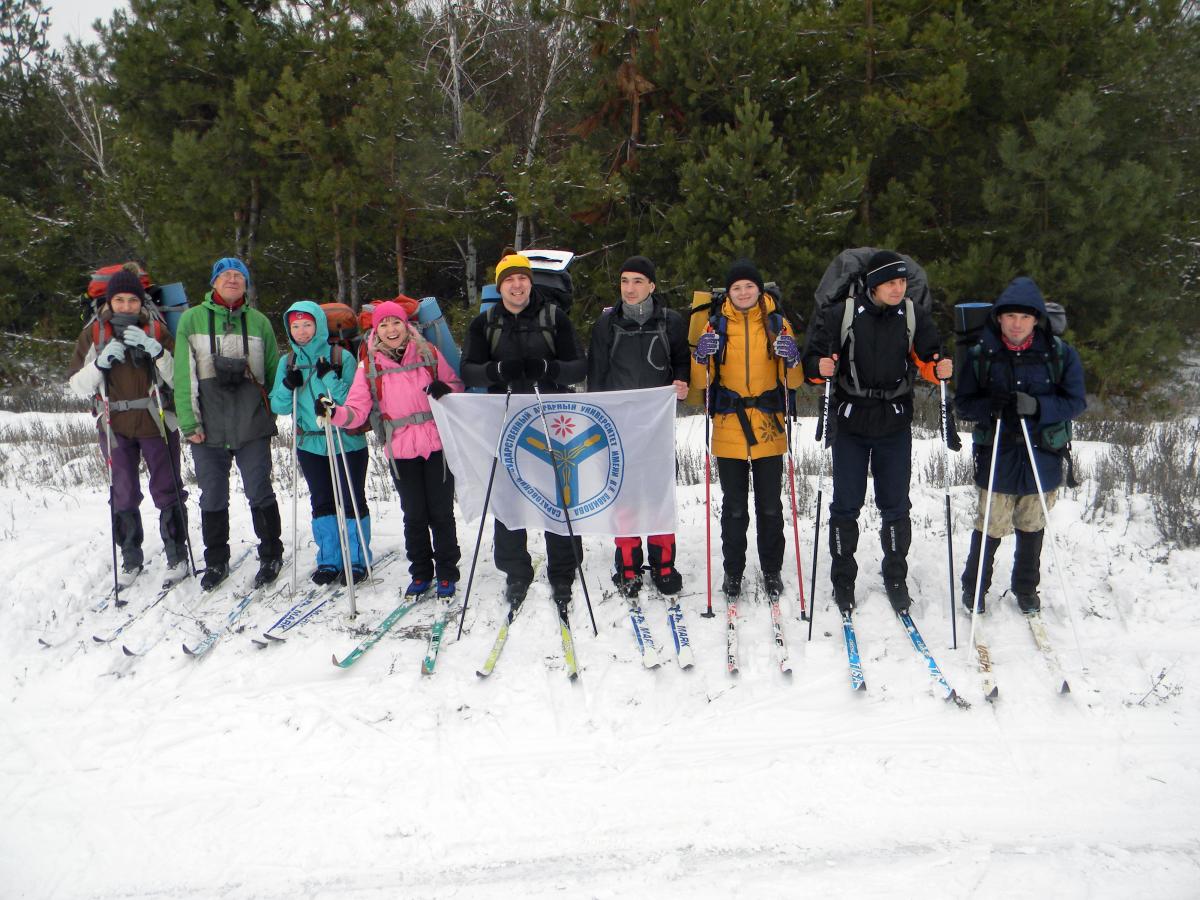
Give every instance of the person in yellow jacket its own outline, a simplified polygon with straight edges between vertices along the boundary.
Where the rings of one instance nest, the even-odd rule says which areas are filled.
[[[708,414],[712,417],[712,449],[722,490],[721,537],[724,574],[722,590],[728,598],[739,596],[746,562],[750,483],[753,478],[758,556],[764,589],[770,596],[779,597],[783,589],[781,573],[785,546],[782,490],[783,458],[788,449],[785,422],[789,390],[801,385],[800,352],[791,328],[773,297],[765,293],[763,278],[752,261],[743,258],[733,262],[726,275],[726,297],[710,320],[709,329],[699,337],[692,358],[691,387],[706,390]]]

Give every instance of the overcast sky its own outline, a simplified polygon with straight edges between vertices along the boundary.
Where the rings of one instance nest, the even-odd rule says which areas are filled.
[[[128,3],[123,0],[116,2],[112,0],[49,0],[50,12],[50,22],[49,37],[52,48],[63,48],[68,37],[89,42],[95,41],[96,35],[90,26],[98,18],[107,22],[116,8],[128,8]]]

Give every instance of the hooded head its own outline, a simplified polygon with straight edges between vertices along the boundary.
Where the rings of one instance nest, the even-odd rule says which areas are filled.
[[[297,363],[313,365],[319,357],[330,358],[329,336],[327,319],[324,311],[316,302],[309,300],[299,300],[290,306],[284,316],[285,328],[291,349],[296,355]],[[313,339],[305,345],[297,344],[292,338],[290,329],[292,317],[297,313],[308,315],[314,320],[316,329]]]
[[[1004,312],[1024,312],[1034,315],[1041,321],[1046,318],[1046,306],[1044,298],[1037,284],[1028,276],[1019,276],[1011,281],[993,305],[993,314],[997,317]]]

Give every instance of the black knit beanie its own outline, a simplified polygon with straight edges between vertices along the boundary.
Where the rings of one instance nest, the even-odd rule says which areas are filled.
[[[656,283],[656,269],[654,263],[646,257],[642,256],[632,256],[625,261],[621,266],[620,273],[631,272],[643,275],[651,282]]]
[[[114,296],[124,293],[135,295],[144,305],[147,301],[147,296],[139,275],[127,268],[122,268],[111,276],[106,287],[105,298],[106,302],[110,302]]]
[[[748,259],[743,258],[735,261],[726,272],[725,285],[727,291],[736,282],[742,280],[748,280],[756,284],[761,292],[765,291],[764,281],[761,274],[753,262]]]
[[[871,256],[866,267],[865,282],[868,290],[872,290],[879,285],[895,279],[908,277],[908,268],[903,258],[897,253],[887,250],[880,250]]]

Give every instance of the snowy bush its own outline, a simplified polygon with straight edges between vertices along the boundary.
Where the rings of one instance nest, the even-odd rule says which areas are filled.
[[[1156,524],[1163,537],[1183,547],[1200,546],[1200,420],[1172,422],[1157,430],[1142,455],[1142,487],[1150,496]]]
[[[1096,421],[1089,424],[1089,435],[1105,435],[1109,440],[1109,448],[1084,475],[1092,481],[1088,510],[1092,517],[1116,514],[1134,494],[1145,495],[1150,503],[1156,526],[1163,538],[1182,547],[1200,546],[1200,419],[1185,419],[1150,426],[1133,423]]]

